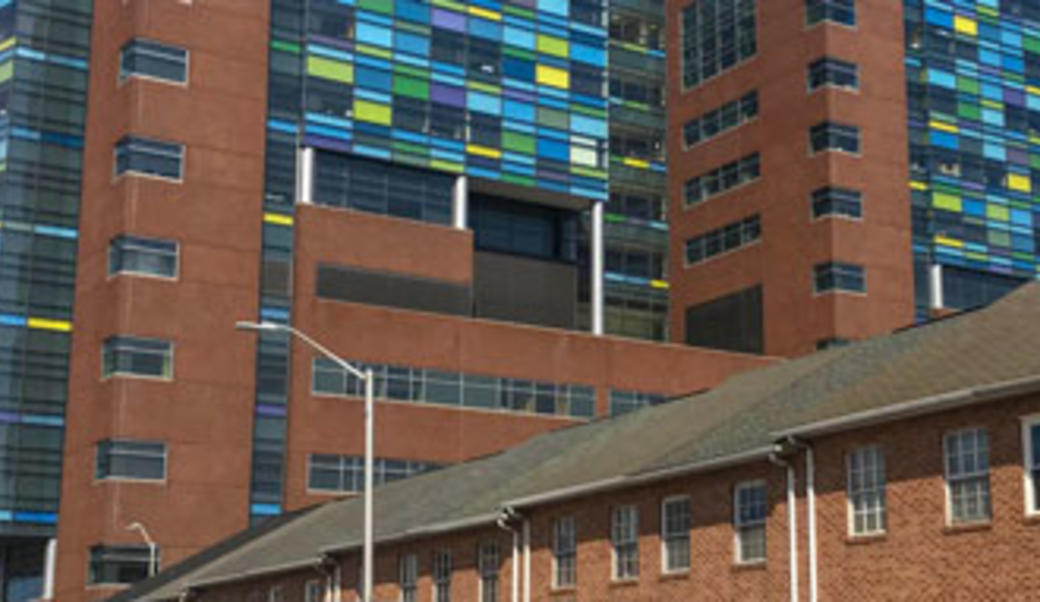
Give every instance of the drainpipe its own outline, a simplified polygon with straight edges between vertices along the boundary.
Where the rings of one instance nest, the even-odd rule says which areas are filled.
[[[796,478],[794,468],[789,462],[779,456],[777,450],[769,455],[769,461],[775,465],[786,469],[787,483],[787,501],[789,541],[789,564],[790,598],[791,602],[799,602],[799,590],[797,546],[796,501]],[[777,446],[778,452],[781,446]]]
[[[519,574],[520,552],[520,536],[518,531],[511,523],[517,520],[519,516],[510,506],[502,510],[500,515],[496,522],[500,529],[508,531],[512,534],[512,560],[511,567],[512,571],[511,588],[511,602],[519,602]]]
[[[531,560],[530,537],[530,520],[526,518],[523,522],[522,532],[523,532],[524,577],[523,582],[523,602],[531,602]]]
[[[57,542],[56,538],[50,538],[47,542],[45,549],[44,568],[42,600],[52,600],[54,597],[55,573],[57,546]]]
[[[814,475],[815,471],[814,452],[812,446],[806,445],[806,486],[808,522],[809,584],[809,592],[810,602],[817,602],[818,590],[817,540]]]

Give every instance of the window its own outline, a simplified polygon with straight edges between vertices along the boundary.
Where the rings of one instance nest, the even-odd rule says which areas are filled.
[[[945,436],[944,445],[948,503],[948,519],[952,525],[990,520],[992,516],[990,497],[988,436],[985,429],[964,429],[949,433]]]
[[[816,293],[823,293],[831,291],[842,291],[862,293],[866,291],[864,267],[858,265],[838,262],[830,262],[814,265],[814,289]]]
[[[164,480],[166,475],[166,445],[160,442],[121,440],[105,440],[97,443],[96,471],[95,475],[97,479]]]
[[[830,122],[824,122],[813,126],[810,130],[810,147],[813,154],[826,151],[837,151],[855,154],[860,154],[859,128]]]
[[[416,554],[406,554],[399,557],[399,583],[401,591],[400,602],[417,602],[418,563]]]
[[[324,602],[325,596],[325,588],[323,582],[318,579],[313,579],[307,581],[304,587],[304,602]]]
[[[814,90],[822,86],[831,86],[853,90],[858,89],[858,68],[856,64],[828,57],[824,57],[810,64],[808,70],[808,87],[810,91]]]
[[[683,9],[681,35],[683,86],[689,88],[736,66],[754,55],[757,49],[756,34],[756,0],[695,0]]]
[[[111,240],[109,246],[109,256],[108,275],[123,273],[173,278],[177,277],[178,247],[176,242],[125,235],[121,235]]]
[[[662,506],[662,542],[663,568],[664,572],[675,572],[688,570],[690,566],[690,542],[691,510],[689,497],[683,496],[664,499]]]
[[[759,108],[758,96],[757,91],[753,91],[740,98],[725,104],[685,123],[683,127],[683,138],[684,146],[688,148],[708,140],[737,127],[757,117]]]
[[[761,225],[759,216],[755,215],[740,221],[732,223],[725,226],[690,239],[686,243],[686,265],[691,265],[699,263],[721,254],[749,245],[760,239],[761,235]]]
[[[480,577],[479,602],[497,602],[499,598],[499,564],[500,560],[498,544],[494,542],[487,542],[479,545],[478,552],[478,568]]]
[[[89,555],[88,584],[92,585],[103,584],[128,584],[143,580],[149,576],[150,551],[148,547],[139,545],[123,546],[96,545],[91,547]],[[158,564],[158,552],[155,563]]]
[[[433,602],[451,602],[451,589],[452,561],[450,551],[444,550],[439,550],[434,553],[433,560]]]
[[[806,23],[811,26],[822,21],[829,21],[853,27],[856,23],[855,0],[806,0]]]
[[[267,602],[284,602],[283,589],[281,585],[275,585],[268,588]]]
[[[130,375],[167,379],[172,379],[173,346],[171,342],[157,339],[131,337],[126,336],[112,336],[104,341],[102,353],[102,378],[114,375]]]
[[[847,481],[850,518],[850,530],[853,535],[867,535],[884,532],[886,528],[885,469],[884,454],[879,446],[868,446],[851,451],[847,457]]]
[[[766,558],[766,535],[765,524],[767,511],[765,483],[759,481],[739,483],[736,487],[734,493],[734,521],[736,537],[736,546],[737,562],[742,563],[764,562]]]
[[[612,538],[614,562],[613,579],[634,579],[638,577],[639,571],[638,528],[638,510],[633,504],[614,508],[612,515]]]
[[[133,39],[123,46],[120,52],[120,78],[125,79],[129,77],[144,77],[178,83],[186,83],[188,74],[188,51],[182,48],[144,39]]]
[[[663,394],[626,390],[611,389],[609,393],[609,407],[611,416],[619,416],[646,407],[659,405],[668,401],[668,397]]]
[[[184,145],[137,137],[127,136],[118,141],[115,147],[115,172],[117,176],[127,174],[147,175],[176,180],[182,180],[182,166],[184,154]]]
[[[815,190],[812,194],[812,215],[814,219],[830,216],[846,217],[854,219],[862,218],[862,204],[861,193],[850,189],[831,187],[825,187]]]
[[[1040,416],[1034,416],[1023,419],[1023,442],[1026,503],[1026,513],[1030,515],[1040,514]]]
[[[756,180],[760,175],[760,161],[758,153],[754,153],[685,181],[684,186],[684,202],[687,207],[704,201],[737,187]]]
[[[362,456],[350,456],[323,454],[311,454],[308,458],[308,489],[318,491],[341,492],[363,492],[364,461]],[[443,465],[429,462],[382,458],[374,458],[374,484],[379,485],[441,468]]]
[[[573,516],[559,517],[553,523],[553,587],[558,588],[573,587],[576,583],[576,535],[575,522]]]

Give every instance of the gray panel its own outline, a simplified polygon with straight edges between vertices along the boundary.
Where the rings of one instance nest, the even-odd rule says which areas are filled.
[[[443,281],[342,266],[320,265],[317,270],[316,295],[321,298],[386,306],[447,314],[469,316],[472,312],[472,292],[469,286]]]
[[[572,264],[541,260],[521,256],[483,251],[477,251],[474,257],[474,280],[475,316],[500,320],[572,329],[576,324],[577,268]]]
[[[752,353],[763,353],[762,286],[756,286],[688,308],[687,307],[685,319],[686,334],[685,341],[688,345]]]

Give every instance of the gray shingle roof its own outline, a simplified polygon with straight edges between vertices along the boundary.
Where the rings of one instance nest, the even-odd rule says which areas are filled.
[[[503,502],[614,478],[643,475],[678,466],[707,462],[771,445],[775,432],[809,423],[967,388],[1040,375],[1040,282],[1022,288],[988,308],[738,375],[711,391],[616,418],[542,434],[509,451],[379,487],[375,492],[376,542],[434,525],[471,519],[489,521]],[[360,498],[328,503],[152,588],[146,581],[119,599],[159,600],[171,598],[184,588],[315,561],[323,549],[361,546],[362,508]]]

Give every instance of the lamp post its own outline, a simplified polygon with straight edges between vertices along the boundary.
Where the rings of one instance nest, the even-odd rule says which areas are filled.
[[[149,549],[149,553],[148,576],[151,577],[155,575],[157,571],[157,550],[156,545],[143,525],[136,521],[126,526],[126,530],[137,531],[141,534]]]
[[[295,336],[349,373],[365,382],[364,427],[364,489],[363,494],[364,516],[363,569],[363,593],[362,602],[372,602],[373,576],[373,491],[374,395],[374,380],[371,368],[361,370],[341,358],[306,334],[291,326],[266,321],[258,322],[239,321],[235,323],[237,329],[261,332],[280,332]]]

